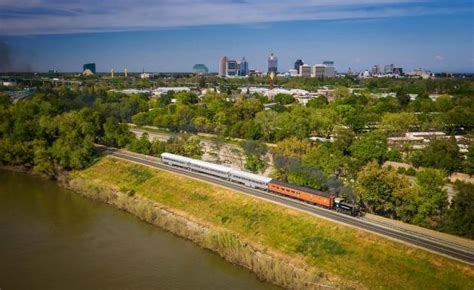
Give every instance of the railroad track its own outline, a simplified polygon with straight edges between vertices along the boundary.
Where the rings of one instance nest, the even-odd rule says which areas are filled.
[[[246,187],[242,185],[204,174],[163,164],[159,158],[152,157],[112,148],[102,147],[102,146],[97,149],[104,153],[121,159],[164,170],[219,185],[252,196],[288,207],[309,213],[319,217],[379,235],[394,240],[398,241],[469,264],[474,266],[474,251],[469,248],[430,236],[390,226],[390,225],[377,222],[362,218],[356,218],[330,210],[305,203],[297,200],[267,192]]]

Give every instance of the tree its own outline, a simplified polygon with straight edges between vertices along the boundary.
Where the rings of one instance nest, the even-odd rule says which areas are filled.
[[[355,133],[349,128],[341,127],[336,127],[333,131],[334,139],[335,139],[333,143],[333,148],[342,152],[345,154],[349,154],[349,149],[352,144],[355,137]]]
[[[336,150],[334,151],[323,145],[319,145],[311,149],[303,158],[303,163],[306,167],[311,168],[319,168],[328,176],[332,175],[339,176],[344,167],[346,160],[342,154],[342,152]]]
[[[314,108],[318,109],[323,108],[327,106],[329,102],[325,96],[319,96],[310,100],[306,103],[306,106],[310,108]]]
[[[185,105],[189,105],[198,103],[199,100],[197,95],[195,94],[196,93],[183,91],[183,92],[176,93],[174,96],[175,96],[177,103]]]
[[[249,155],[246,157],[245,168],[246,169],[255,173],[259,173],[263,171],[265,169],[266,165],[264,161],[256,155]]]
[[[306,111],[300,106],[293,106],[290,112],[285,112],[277,114],[275,120],[274,127],[275,125],[275,140],[281,140],[290,137],[295,137],[301,139],[308,138],[310,132],[308,116]]]
[[[384,160],[388,150],[387,143],[387,137],[383,132],[379,131],[373,131],[368,133],[363,134],[359,139],[356,139],[349,149],[353,157],[364,163],[374,160],[380,163]]]
[[[195,159],[201,159],[202,153],[203,155],[203,150],[199,137],[193,135],[187,138],[186,138],[183,145],[184,155]]]
[[[386,168],[383,168],[374,161],[371,161],[358,173],[355,188],[362,204],[369,212],[392,218],[397,218],[397,206],[401,201],[410,191],[410,182],[406,177],[400,176],[394,171]]]
[[[264,155],[267,153],[267,147],[264,143],[254,140],[245,140],[247,141],[243,142],[242,147],[247,155],[255,155],[259,156]]]
[[[172,99],[175,98],[175,92],[173,91],[169,91],[165,94],[161,94],[159,98],[158,98],[156,103],[158,107],[163,107],[169,104],[170,104]]]
[[[45,141],[36,141],[34,147],[34,165],[33,169],[35,172],[44,174],[48,176],[54,176],[55,172],[55,166],[53,157]]]
[[[301,186],[304,186],[320,190],[326,190],[327,179],[325,175],[319,168],[315,167],[308,167],[303,165],[299,162],[292,165],[288,170],[287,176],[287,180],[289,183]]]
[[[400,91],[398,92],[397,93],[396,97],[398,100],[400,105],[405,108],[409,103],[410,101],[410,97],[406,92]]]
[[[408,132],[410,128],[415,127],[418,123],[418,119],[414,113],[400,112],[402,113],[386,113],[384,114],[380,123],[380,128],[384,130],[389,133],[393,133],[400,134]]]
[[[449,95],[440,95],[442,96],[438,96],[438,97],[435,101],[435,105],[438,112],[447,112],[451,109],[452,109],[454,105]]]
[[[301,159],[310,149],[311,145],[308,140],[300,140],[294,137],[292,137],[283,140],[277,143],[275,148],[272,148],[272,152],[275,154],[293,158],[297,159]]]
[[[94,153],[94,149],[93,145],[97,131],[92,121],[91,123],[89,118],[93,117],[88,110],[84,109],[79,112],[76,111],[63,114],[57,117],[55,123],[57,124],[56,128],[58,137],[54,142],[52,146],[52,154],[54,158],[58,160],[59,164],[63,167],[69,169],[80,169],[85,167],[91,160]]]
[[[416,184],[413,190],[403,198],[403,201],[398,210],[398,214],[402,220],[425,227],[436,228],[439,223],[446,212],[448,203],[447,197],[447,193],[443,188],[445,181],[446,174],[443,171],[431,168],[427,168],[416,172]]]
[[[343,86],[337,86],[335,89],[335,93],[337,98],[347,98],[351,96],[351,94],[348,88]]]
[[[442,223],[440,227],[443,231],[462,236],[472,239],[474,239],[474,184],[456,182],[456,188],[458,191],[457,195],[454,198],[445,218]]]
[[[464,172],[470,175],[474,175],[474,145],[471,145],[471,147],[466,155],[466,159],[464,163]]]
[[[428,146],[421,151],[414,154],[411,158],[412,163],[416,166],[432,167],[445,170],[451,172],[460,169],[462,161],[460,153],[456,141],[454,138],[455,137],[447,139],[436,139],[431,142]]]
[[[209,120],[209,119],[204,116],[199,116],[195,118],[194,118],[192,122],[195,127],[198,131],[199,132],[210,132],[212,127],[212,123]]]
[[[311,133],[319,135],[328,136],[333,130],[335,124],[339,123],[339,118],[337,114],[333,110],[329,109],[308,109],[306,114],[309,114],[308,121],[308,129]]]
[[[199,78],[199,82],[198,87],[202,89],[202,88],[206,88],[207,86],[206,80],[204,76],[202,76]]]
[[[261,172],[266,167],[266,163],[262,159],[267,152],[267,148],[265,144],[261,142],[253,140],[246,140],[242,145],[242,149],[243,147],[246,157],[245,168],[253,172]]]
[[[400,151],[396,149],[391,149],[387,151],[386,155],[386,159],[389,161],[402,162],[402,155]]]
[[[274,101],[282,105],[285,105],[290,104],[295,102],[295,98],[292,95],[280,93],[274,96]]]
[[[151,149],[152,147],[147,133],[143,133],[141,137],[139,138],[135,138],[127,145],[127,149],[133,152],[140,153],[140,154],[151,155]]]
[[[109,117],[103,125],[103,129],[104,133],[103,137],[101,139],[105,145],[110,146],[121,148],[125,147],[133,138],[133,134],[129,130],[127,124],[120,124],[115,118]]]
[[[446,119],[445,124],[454,129],[463,127],[466,130],[472,130],[474,127],[474,111],[472,107],[465,106],[465,107],[461,106],[457,106],[450,110],[446,114]]]
[[[264,111],[257,113],[255,118],[255,122],[261,129],[262,137],[260,138],[264,141],[269,142],[274,140],[276,130],[275,125],[275,120],[277,116],[278,113],[272,110],[267,110],[269,111]]]

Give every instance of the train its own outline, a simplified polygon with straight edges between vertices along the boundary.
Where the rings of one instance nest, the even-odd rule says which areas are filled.
[[[251,188],[263,190],[271,193],[281,195],[302,201],[311,204],[334,210],[357,217],[361,215],[361,211],[358,206],[341,198],[337,197],[333,194],[287,183],[278,180],[244,171],[233,169],[225,166],[190,158],[183,156],[165,152],[161,154],[161,161],[165,164],[209,175],[246,186]]]

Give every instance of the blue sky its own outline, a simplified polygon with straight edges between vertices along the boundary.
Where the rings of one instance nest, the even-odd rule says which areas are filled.
[[[420,67],[437,71],[474,72],[474,9],[472,0],[292,0],[219,1],[213,0],[81,0],[77,1],[59,0],[1,0],[0,5],[0,71],[11,70],[22,71],[26,70],[43,71],[54,69],[61,71],[80,71],[84,62],[96,62],[98,71],[108,71],[112,68],[119,71],[126,67],[130,71],[190,71],[194,63],[204,63],[213,71],[217,71],[218,59],[224,55],[239,59],[244,55],[253,69],[266,70],[266,56],[272,51],[279,57],[279,71],[287,71],[298,57],[310,64],[320,63],[325,60],[334,60],[338,71],[346,71],[350,66],[354,71],[369,68],[374,64],[386,64],[391,63],[409,70]]]

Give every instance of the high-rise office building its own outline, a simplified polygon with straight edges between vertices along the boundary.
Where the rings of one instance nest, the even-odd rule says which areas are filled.
[[[239,75],[242,76],[247,76],[249,72],[248,62],[246,61],[245,57],[243,57],[240,63],[239,71]]]
[[[372,72],[371,70],[372,75],[379,75],[381,74],[381,70],[379,65],[374,65],[372,68]]]
[[[194,74],[205,75],[209,73],[209,71],[206,65],[202,64],[195,64],[193,67],[193,72]]]
[[[392,64],[388,65],[385,65],[384,68],[384,74],[391,74],[393,73],[394,65]]]
[[[313,66],[313,68],[312,77],[319,78],[324,78],[326,66],[322,64],[317,64]]]
[[[96,64],[94,63],[88,63],[83,65],[83,72],[87,70],[88,70],[92,73],[95,74],[96,72]]]
[[[324,62],[327,64],[317,64],[313,66],[312,75],[312,77],[319,78],[331,78],[335,77],[335,71],[334,62]]]
[[[324,60],[323,65],[330,66],[334,67],[334,61],[325,61]]]
[[[219,63],[219,70],[218,75],[221,76],[226,76],[227,57],[225,56],[223,57],[222,57]]]
[[[228,59],[226,63],[225,74],[227,76],[237,76],[238,74],[238,65],[236,60],[232,60]]]
[[[334,78],[336,76],[335,67],[333,66],[326,66],[325,68],[324,77],[327,78]]]
[[[335,72],[334,61],[324,61],[323,64],[325,66],[324,77],[327,78],[331,78],[335,77]]]
[[[299,68],[299,75],[302,77],[311,77],[312,72],[311,71],[311,66],[307,64],[302,64]]]
[[[276,74],[278,71],[278,60],[276,56],[272,53],[271,54],[268,58],[268,73],[270,73],[272,72]]]
[[[301,73],[300,68],[303,64],[304,66],[304,62],[300,59],[297,59],[294,65],[294,69],[297,70],[300,75]]]
[[[393,74],[395,75],[402,76],[403,74],[403,68],[399,67],[394,67],[393,70]]]

